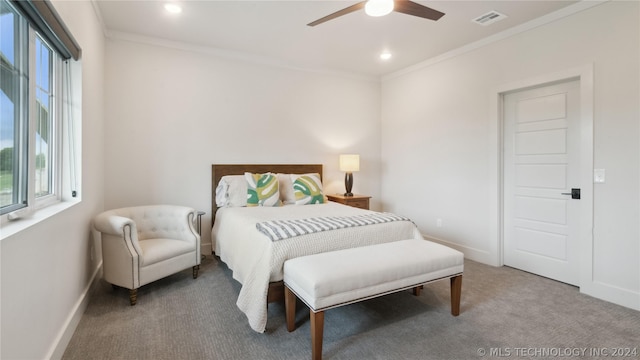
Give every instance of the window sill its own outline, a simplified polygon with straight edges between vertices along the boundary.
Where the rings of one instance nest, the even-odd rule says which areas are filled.
[[[78,199],[77,201],[63,201],[36,211],[32,214],[30,216],[2,223],[0,234],[0,241],[10,237],[59,213],[80,203]]]

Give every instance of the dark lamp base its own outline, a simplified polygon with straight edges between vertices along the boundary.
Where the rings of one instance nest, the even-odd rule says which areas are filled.
[[[348,196],[353,196],[353,193],[351,192],[353,183],[353,174],[350,172],[346,172],[345,177],[345,189],[346,191],[344,195],[345,196],[350,197]]]

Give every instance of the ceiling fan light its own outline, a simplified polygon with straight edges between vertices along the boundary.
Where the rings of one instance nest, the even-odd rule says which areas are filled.
[[[365,13],[370,16],[377,17],[386,15],[392,12],[394,8],[394,0],[368,0],[365,5]]]

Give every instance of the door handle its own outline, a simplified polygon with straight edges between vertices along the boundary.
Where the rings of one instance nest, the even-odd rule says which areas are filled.
[[[581,197],[581,189],[579,188],[572,188],[570,193],[560,193],[563,195],[571,195],[571,198],[574,199],[580,199]]]

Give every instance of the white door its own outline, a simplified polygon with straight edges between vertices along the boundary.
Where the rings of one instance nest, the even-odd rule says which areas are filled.
[[[579,116],[580,103],[579,80],[574,80],[505,94],[503,99],[504,139],[503,167],[504,171],[503,237],[504,241],[504,264],[513,267],[574,285],[579,285],[578,243],[580,200],[572,198],[572,189],[579,189],[580,139]]]

